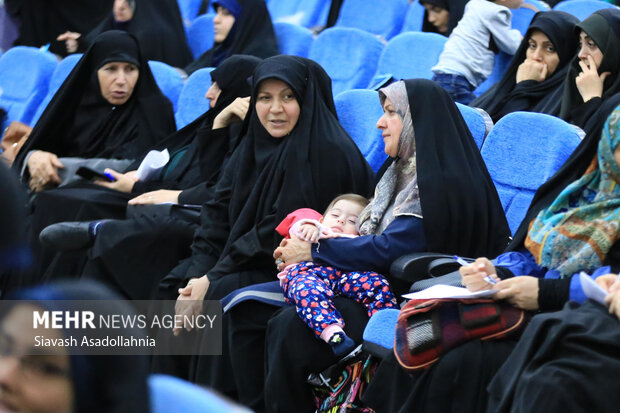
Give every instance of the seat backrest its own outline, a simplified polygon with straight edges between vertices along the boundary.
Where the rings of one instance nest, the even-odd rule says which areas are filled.
[[[219,413],[248,413],[251,411],[244,407],[233,404],[214,392],[191,383],[176,377],[159,374],[154,374],[149,377],[148,381],[150,397],[150,413],[196,413],[200,412]]]
[[[213,47],[214,41],[214,31],[213,20],[215,16],[214,14],[206,14],[196,18],[189,27],[188,32],[188,42],[191,52],[195,59],[202,55],[206,51]]]
[[[210,73],[214,68],[209,67],[200,69],[192,73],[187,79],[178,99],[178,108],[175,115],[176,123],[178,129],[182,128],[193,121],[204,113],[209,109],[209,100],[204,97],[212,81]]]
[[[502,78],[509,65],[511,61],[513,56],[506,53],[501,50],[495,57],[494,66],[492,72],[487,79],[483,82],[474,90],[474,94],[478,96],[485,92],[485,91]]]
[[[270,0],[266,3],[273,22],[285,22],[305,27],[311,27],[319,25],[325,25],[331,2],[330,0],[298,0],[294,1],[286,0]]]
[[[336,27],[351,27],[358,28],[383,37],[388,40],[400,32],[409,6],[408,0],[345,0],[342,4]]]
[[[556,117],[544,114],[528,112],[515,112],[507,115],[498,121],[485,140],[481,152],[483,158],[500,197],[512,234],[516,231],[527,211],[536,190],[554,174],[570,155],[581,141],[577,128]]]
[[[512,28],[517,29],[521,32],[522,36],[526,33],[530,23],[536,13],[534,10],[526,8],[520,8],[515,10],[511,10],[512,14],[511,24]]]
[[[282,54],[294,55],[303,57],[307,57],[313,41],[313,36],[312,32],[304,27],[290,23],[284,22],[276,22],[273,24],[280,52]]]
[[[363,88],[367,86],[376,70],[378,60],[384,46],[382,42],[375,36],[360,29],[334,27],[325,30],[316,37],[310,49],[309,58],[320,64],[331,77],[334,96],[345,90],[356,88]]]
[[[464,105],[457,102],[456,105],[461,113],[477,145],[478,149],[480,149],[486,136],[488,128],[487,121],[481,111],[481,110]],[[490,117],[487,118],[490,122]]]
[[[173,110],[176,111],[177,107],[177,102],[183,86],[183,79],[180,73],[173,67],[165,63],[157,61],[149,61],[149,65],[157,84],[162,92],[171,102],[173,106]]]
[[[572,14],[580,20],[584,20],[597,10],[616,7],[613,5],[601,0],[565,0],[556,4],[553,8],[553,10],[562,11]]]
[[[410,31],[421,31],[422,29],[425,11],[424,7],[419,3],[419,0],[413,0],[410,4],[407,11],[401,31],[402,33]]]
[[[387,158],[384,148],[381,132],[376,126],[378,119],[384,114],[380,102],[378,92],[366,89],[356,89],[343,92],[334,98],[339,121],[355,142],[363,155],[375,172],[378,170]]]
[[[406,32],[396,36],[388,42],[379,59],[376,75],[368,85],[374,85],[378,79],[383,77],[388,74],[397,79],[423,78],[431,79],[433,75],[431,69],[437,62],[447,39],[446,37],[435,33],[415,32]]]
[[[202,0],[177,0],[182,19],[185,27],[190,27],[193,21],[198,15],[201,6]]]
[[[47,93],[51,77],[57,65],[57,58],[52,54],[32,47],[18,46],[10,49],[4,53],[0,59],[0,104],[7,112],[7,124],[11,121],[18,121],[29,124]]]
[[[30,122],[30,126],[34,126],[53,97],[59,89],[78,62],[83,57],[81,53],[69,55],[59,62],[52,75],[49,85],[47,94],[40,104],[35,114]]]

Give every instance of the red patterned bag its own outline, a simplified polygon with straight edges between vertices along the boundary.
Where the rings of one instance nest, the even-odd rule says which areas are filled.
[[[453,348],[473,339],[489,340],[503,338],[510,335],[519,334],[525,326],[529,318],[525,311],[514,307],[506,302],[483,299],[420,299],[409,301],[401,310],[398,317],[396,328],[394,347],[394,353],[399,363],[407,370],[415,370],[429,367],[443,354]]]

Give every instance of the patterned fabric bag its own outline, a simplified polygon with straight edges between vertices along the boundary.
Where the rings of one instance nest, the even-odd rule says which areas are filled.
[[[453,348],[473,339],[490,340],[520,334],[530,317],[524,310],[516,308],[505,302],[486,299],[420,299],[409,301],[401,310],[398,317],[395,334],[394,353],[401,366],[411,371],[430,367],[441,355]]]
[[[374,413],[373,409],[365,407],[361,402],[363,392],[370,381],[378,364],[378,360],[369,355],[362,353],[360,345],[356,350],[338,363],[319,373],[310,375],[307,381],[312,387],[318,413]]]

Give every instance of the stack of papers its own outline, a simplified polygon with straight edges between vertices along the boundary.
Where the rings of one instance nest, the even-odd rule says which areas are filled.
[[[169,159],[169,153],[167,149],[160,151],[152,150],[146,155],[139,167],[137,171],[136,176],[139,181],[146,181],[154,179],[159,173],[164,166],[168,163]]]
[[[601,304],[605,305],[605,299],[607,292],[594,281],[589,275],[582,271],[579,276],[582,288],[586,296],[591,299]]]
[[[458,299],[473,298],[488,298],[493,296],[498,291],[494,289],[472,292],[465,288],[439,284],[418,292],[403,295],[404,298],[409,299],[427,299],[450,298]]]

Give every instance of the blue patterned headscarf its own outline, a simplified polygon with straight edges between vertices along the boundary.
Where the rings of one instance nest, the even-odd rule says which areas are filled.
[[[557,270],[562,277],[567,277],[579,271],[591,271],[601,266],[607,254],[620,234],[620,168],[614,157],[614,151],[620,142],[620,132],[618,123],[620,119],[620,105],[610,115],[605,124],[598,147],[598,155],[582,177],[565,188],[550,206],[542,210],[531,225],[525,245],[534,256],[538,264],[546,268]]]

